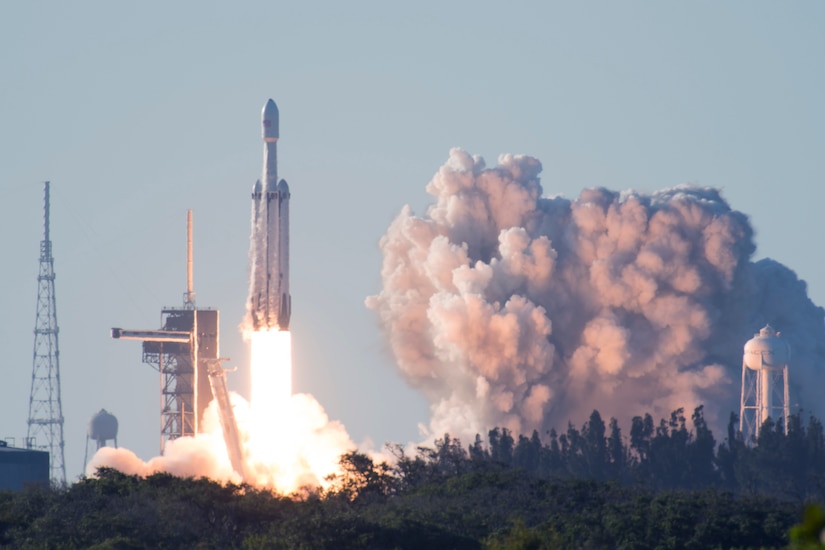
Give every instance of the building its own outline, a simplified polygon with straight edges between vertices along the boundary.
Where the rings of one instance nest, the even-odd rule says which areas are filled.
[[[50,461],[48,452],[36,450],[11,447],[4,441],[0,440],[0,490],[20,490],[29,485],[36,484],[49,485],[50,473]]]

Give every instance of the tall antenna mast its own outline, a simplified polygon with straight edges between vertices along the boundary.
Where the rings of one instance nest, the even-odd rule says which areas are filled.
[[[195,309],[195,294],[193,286],[193,243],[192,220],[192,211],[190,208],[187,212],[187,290],[184,296],[184,309]]]
[[[60,383],[58,333],[54,282],[55,278],[53,257],[49,231],[50,219],[50,184],[47,180],[44,184],[44,238],[41,242],[38,281],[38,291],[34,335],[32,380],[29,407],[28,426],[26,447],[49,451],[50,455],[50,478],[55,482],[66,485],[66,475],[64,457],[63,419]]]

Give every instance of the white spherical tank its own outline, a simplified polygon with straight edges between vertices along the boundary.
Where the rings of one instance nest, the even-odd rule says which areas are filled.
[[[790,359],[790,349],[787,343],[770,325],[767,325],[744,345],[744,360],[745,364],[749,369],[757,371],[764,369],[777,369],[787,365]]]
[[[118,422],[115,416],[103,409],[94,415],[89,422],[88,433],[89,438],[95,441],[101,441],[114,440],[117,438]]]

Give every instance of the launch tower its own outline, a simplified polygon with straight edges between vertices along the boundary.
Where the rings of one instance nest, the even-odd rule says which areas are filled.
[[[789,404],[788,377],[788,365],[790,358],[790,348],[786,341],[770,325],[766,326],[745,344],[742,371],[742,389],[740,405],[740,431],[748,444],[756,442],[760,428],[769,417],[776,421],[782,419],[786,435],[788,428]]]
[[[160,373],[160,449],[162,453],[167,441],[184,436],[192,436],[201,431],[200,424],[205,409],[213,397],[208,371],[210,365],[219,359],[219,311],[212,309],[196,307],[192,271],[192,215],[190,210],[187,216],[187,287],[182,308],[164,308],[161,312],[161,330],[129,330],[118,328],[112,328],[112,338],[143,341],[143,362],[150,365]]]
[[[50,479],[65,486],[66,476],[64,457],[63,419],[60,380],[58,334],[54,279],[55,281],[54,262],[50,237],[50,184],[47,180],[44,185],[44,237],[40,245],[40,252],[36,314],[34,333],[33,363],[26,444],[28,448],[48,451],[50,458]]]
[[[193,436],[202,431],[201,422],[205,410],[213,396],[217,402],[220,421],[229,458],[234,470],[243,478],[244,469],[241,445],[222,362],[229,359],[218,357],[219,335],[219,318],[217,310],[196,308],[193,286],[193,269],[192,210],[187,213],[187,291],[184,295],[183,309],[167,308],[162,310],[162,328],[158,330],[128,330],[112,328],[112,337],[118,339],[143,340],[143,361],[155,367],[161,373],[161,454],[167,441],[185,436]]]

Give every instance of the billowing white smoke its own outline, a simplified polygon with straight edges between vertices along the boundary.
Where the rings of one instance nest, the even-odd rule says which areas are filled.
[[[336,421],[330,421],[323,409],[311,395],[293,394],[284,408],[284,417],[270,419],[263,425],[252,418],[248,403],[234,392],[231,396],[243,448],[245,479],[234,472],[230,463],[218,417],[216,401],[212,401],[205,411],[203,432],[193,437],[183,437],[167,442],[162,456],[155,457],[145,462],[130,450],[105,447],[97,451],[86,467],[86,475],[94,475],[99,467],[110,467],[131,475],[147,476],[160,471],[183,477],[206,477],[221,482],[247,483],[255,487],[271,489],[283,494],[288,494],[330,486],[329,475],[339,473],[339,455],[355,448],[342,424]]]
[[[402,373],[412,385],[421,389],[431,401],[431,432],[469,437],[498,425],[519,433],[565,427],[568,421],[582,422],[594,408],[627,424],[630,417],[648,412],[662,417],[677,408],[705,404],[707,419],[719,428],[738,407],[743,343],[768,322],[782,332],[792,346],[791,401],[821,417],[825,407],[819,393],[825,361],[825,313],[808,300],[805,285],[790,270],[770,259],[752,263],[753,232],[745,215],[730,208],[717,189],[681,186],[649,194],[587,188],[577,200],[542,196],[539,160],[527,156],[501,155],[497,168],[487,169],[482,159],[455,148],[426,188],[436,201],[421,218],[404,207],[379,243],[383,252],[382,291],[365,302],[379,315]]]

